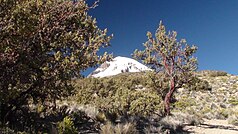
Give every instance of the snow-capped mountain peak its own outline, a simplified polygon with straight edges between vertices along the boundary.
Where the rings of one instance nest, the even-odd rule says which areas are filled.
[[[133,59],[125,57],[117,56],[119,57],[115,57],[112,61],[108,61],[104,63],[89,75],[88,77],[104,77],[111,76],[126,72],[138,72],[147,71],[151,71],[151,69],[150,69],[144,65]]]

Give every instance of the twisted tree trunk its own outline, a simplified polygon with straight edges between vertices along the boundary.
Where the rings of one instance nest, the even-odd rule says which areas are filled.
[[[166,95],[164,100],[164,104],[165,108],[164,107],[165,113],[167,116],[170,115],[170,101],[172,96],[175,89],[175,80],[173,77],[170,81],[170,87],[169,91]]]

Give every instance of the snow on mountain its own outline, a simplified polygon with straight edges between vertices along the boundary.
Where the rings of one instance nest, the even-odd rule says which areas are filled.
[[[125,57],[117,56],[119,57],[116,57],[111,61],[108,62],[108,61],[104,63],[94,71],[90,74],[89,75],[88,77],[104,77],[111,76],[126,72],[138,72],[147,71],[151,71],[151,69],[150,69],[146,66],[133,59]]]

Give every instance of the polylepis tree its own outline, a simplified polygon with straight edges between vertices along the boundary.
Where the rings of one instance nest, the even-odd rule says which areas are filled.
[[[165,26],[163,25],[161,21],[157,30],[155,34],[155,38],[153,38],[152,34],[149,32],[147,33],[148,41],[144,43],[144,45],[145,49],[143,51],[135,50],[134,54],[133,54],[135,58],[142,60],[142,62],[150,66],[158,73],[163,74],[169,82],[168,81],[169,85],[168,84],[169,89],[166,94],[164,98],[164,107],[166,115],[170,115],[170,102],[172,97],[175,90],[191,80],[193,73],[197,68],[197,59],[192,56],[196,52],[197,48],[196,46],[189,46],[184,38],[179,41],[177,41],[177,32],[174,31],[170,32],[166,32]]]
[[[66,95],[70,94],[72,88],[71,79],[81,77],[81,72],[89,67],[92,67],[107,60],[111,56],[106,53],[99,56],[98,52],[101,48],[109,46],[109,42],[112,37],[107,35],[107,30],[102,30],[97,26],[96,19],[88,15],[88,11],[98,5],[96,3],[89,7],[85,1],[85,0],[74,1],[66,0],[0,0],[0,74],[1,122],[4,123],[15,120],[14,114],[26,106],[29,102],[35,104],[35,105],[39,103],[45,105],[54,104],[56,99],[59,99]]]

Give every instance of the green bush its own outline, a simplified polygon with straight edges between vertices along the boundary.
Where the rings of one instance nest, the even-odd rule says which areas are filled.
[[[61,134],[77,134],[78,133],[76,128],[75,127],[71,117],[67,116],[62,120],[64,121],[59,122],[58,125],[58,133]]]
[[[115,120],[119,116],[123,116],[127,117],[131,115],[147,116],[152,114],[158,110],[162,110],[162,104],[161,106],[162,99],[162,95],[158,93],[158,89],[152,86],[154,82],[149,77],[148,73],[133,73],[129,74],[123,74],[112,77],[100,78],[88,78],[81,80],[75,80],[75,86],[78,91],[76,97],[77,102],[84,105],[88,104],[93,105],[99,108],[99,111],[103,112],[107,118],[112,119],[111,121]]]
[[[234,97],[230,97],[232,98],[229,98],[228,102],[232,105],[236,105],[234,106],[238,105],[238,99]]]
[[[185,84],[184,86],[190,90],[200,91],[203,90],[203,91],[210,90],[212,89],[208,82],[209,81],[203,80],[197,77],[193,77],[190,82]]]
[[[182,111],[186,110],[186,108],[193,106],[197,105],[196,104],[195,100],[191,98],[184,97],[174,103],[173,106],[180,111]]]

